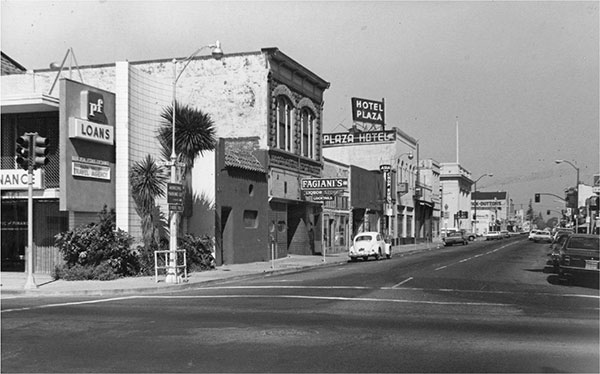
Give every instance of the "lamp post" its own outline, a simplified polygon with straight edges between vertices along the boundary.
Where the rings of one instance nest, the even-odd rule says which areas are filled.
[[[477,237],[477,229],[478,231],[477,222],[477,200],[475,196],[474,197],[474,213],[475,231],[474,233]],[[476,194],[477,190],[477,182],[481,179],[486,176],[493,177],[493,174],[491,173],[487,173],[482,175],[474,182],[474,195]]]
[[[577,178],[575,187],[576,199],[576,205],[575,209],[578,209],[579,202],[578,199],[578,188],[580,180],[580,169],[571,162],[567,160],[559,159],[555,160],[556,165],[557,164],[566,163],[568,164],[576,170],[576,176]],[[578,231],[578,219],[576,214],[574,213],[572,217],[572,218],[575,222],[576,230],[577,233]]]
[[[402,175],[400,167],[400,161],[402,157],[402,156],[406,155],[409,160],[413,160],[413,155],[412,151],[410,151],[401,154],[397,156],[396,163],[396,168],[398,175],[398,180],[401,181],[402,179]],[[402,226],[402,232],[406,235],[405,231],[406,225],[406,221],[404,218],[402,221],[403,228]],[[408,183],[406,183],[406,189],[404,193],[408,193]],[[401,205],[401,199],[398,199],[399,204]],[[404,211],[403,213],[403,217],[405,217]]]
[[[208,45],[201,47],[184,60],[185,64],[179,73],[177,73],[177,60],[173,59],[172,107],[172,150],[170,158],[171,175],[170,180],[171,183],[180,183],[178,173],[175,135],[176,113],[176,86],[178,81],[189,64],[194,57],[199,54],[202,50],[210,48],[212,51],[212,56],[218,60],[224,55],[219,41],[216,41],[215,44]],[[170,225],[169,256],[166,281],[168,283],[179,283],[179,278],[176,271],[177,259],[177,246],[179,211],[170,211]]]

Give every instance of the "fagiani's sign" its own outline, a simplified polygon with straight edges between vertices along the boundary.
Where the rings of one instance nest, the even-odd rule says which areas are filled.
[[[348,186],[348,178],[305,178],[301,180],[301,189],[306,191],[311,190],[333,190],[346,189]]]
[[[384,103],[382,100],[381,102],[358,98],[351,98],[352,107],[352,111],[353,121],[374,123],[384,125]]]
[[[113,145],[114,143],[114,127],[89,121],[83,119],[71,117],[69,120],[69,138],[75,138],[104,144]]]
[[[351,132],[343,133],[333,133],[323,134],[322,139],[322,147],[329,147],[343,145],[356,145],[391,142],[396,140],[396,130],[390,130],[388,131],[377,131],[361,132],[349,133]]]
[[[0,172],[0,190],[22,190],[28,188],[28,171],[23,170],[19,169],[2,169]],[[37,169],[33,171],[33,189],[42,189],[42,173],[41,169]]]

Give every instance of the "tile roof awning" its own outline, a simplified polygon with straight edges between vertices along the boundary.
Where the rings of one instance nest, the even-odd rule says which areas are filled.
[[[263,173],[267,174],[267,171],[256,157],[251,153],[240,150],[227,150],[225,154],[225,167],[239,168],[245,170]]]

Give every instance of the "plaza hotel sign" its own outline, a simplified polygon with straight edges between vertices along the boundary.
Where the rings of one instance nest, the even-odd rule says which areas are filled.
[[[73,117],[69,117],[69,138],[73,138],[110,145],[114,145],[115,136],[113,126],[107,125],[107,119],[104,110],[105,101],[102,94],[86,90],[81,92],[81,118]]]

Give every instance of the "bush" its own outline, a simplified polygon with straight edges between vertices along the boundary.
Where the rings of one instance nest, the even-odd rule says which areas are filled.
[[[209,236],[197,237],[191,234],[188,234],[179,240],[179,249],[183,249],[186,250],[187,262],[187,268],[188,272],[193,271],[200,271],[214,269],[215,267],[215,261],[212,254],[213,243]]]
[[[55,270],[55,275],[65,279],[73,277],[79,279],[112,279],[116,277],[137,274],[139,268],[138,257],[129,249],[133,239],[129,234],[119,229],[115,231],[115,214],[113,209],[109,213],[105,207],[99,214],[99,222],[77,227],[72,230],[61,233],[55,236],[55,244],[63,256],[65,264],[61,269]]]
[[[52,275],[54,279],[62,279],[70,281],[81,280],[111,280],[119,278],[120,276],[115,270],[109,261],[105,261],[97,266],[84,265],[76,264],[70,267],[64,265],[56,266]]]

